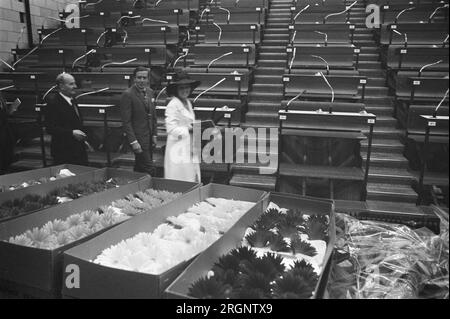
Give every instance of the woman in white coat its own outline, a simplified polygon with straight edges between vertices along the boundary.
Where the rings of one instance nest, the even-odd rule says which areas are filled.
[[[165,178],[193,182],[201,182],[200,163],[200,155],[194,151],[193,142],[193,125],[195,121],[195,116],[192,104],[189,100],[189,97],[200,82],[191,80],[186,74],[179,74],[176,80],[169,85],[167,89],[167,93],[171,98],[166,110],[165,116],[166,128],[168,136],[167,139],[164,163],[165,173]]]

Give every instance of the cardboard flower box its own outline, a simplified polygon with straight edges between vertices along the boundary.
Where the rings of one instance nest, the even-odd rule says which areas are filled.
[[[328,239],[323,265],[314,294],[314,298],[323,298],[329,275],[333,250],[336,238],[335,225],[334,205],[332,201],[311,198],[287,194],[271,193],[269,197],[264,200],[263,207],[258,210],[252,210],[247,214],[228,232],[218,241],[198,256],[166,290],[164,296],[171,299],[194,299],[189,294],[189,289],[194,282],[202,278],[206,277],[220,257],[227,254],[232,250],[240,246],[247,230],[265,211],[269,203],[273,202],[281,208],[292,209],[299,209],[306,214],[312,214],[325,215],[329,216]]]
[[[147,174],[131,172],[124,170],[108,168],[103,168],[89,171],[73,177],[60,179],[53,182],[20,189],[13,191],[0,193],[0,205],[10,200],[21,199],[28,195],[34,195],[45,196],[56,190],[60,189],[69,185],[74,185],[87,182],[96,182],[105,181],[114,178],[129,180],[131,182],[147,178]],[[12,216],[4,218],[0,218],[0,223],[31,214],[43,210],[41,209],[26,212],[16,216]]]
[[[28,181],[37,181],[43,178],[47,179],[57,176],[61,170],[66,169],[77,176],[87,172],[89,172],[99,169],[91,167],[66,164],[62,165],[49,167],[33,170],[21,172],[0,176],[0,193],[2,189],[4,192],[11,191],[7,189],[12,185],[16,185],[21,184]],[[50,183],[53,181],[47,181]],[[72,178],[70,177],[64,177],[67,178]]]
[[[16,291],[26,296],[50,298],[60,297],[63,271],[62,264],[62,253],[66,250],[76,246],[120,224],[120,223],[79,240],[53,250],[41,249],[16,245],[7,242],[11,236],[15,236],[35,227],[40,227],[50,221],[57,219],[64,219],[72,215],[88,210],[94,210],[104,205],[110,205],[113,201],[123,198],[128,195],[151,188],[157,190],[163,190],[186,193],[196,189],[201,185],[193,183],[153,178],[147,175],[141,176],[137,181],[123,186],[88,196],[41,211],[37,214],[31,214],[14,219],[4,223],[0,224],[0,288]],[[115,175],[120,173],[116,170],[109,170],[103,174]],[[125,176],[136,176],[136,174],[124,171],[119,172]]]
[[[193,191],[162,207],[154,210],[151,214],[140,215],[118,226],[83,244],[66,251],[64,255],[64,269],[69,266],[79,269],[80,286],[75,288],[66,286],[65,281],[71,273],[64,273],[62,292],[64,298],[122,298],[126,299],[133,298],[143,299],[161,298],[164,291],[168,286],[189,264],[191,260],[186,260],[158,275],[129,271],[108,267],[94,263],[93,260],[106,249],[138,234],[144,232],[152,232],[160,225],[164,223],[168,217],[178,216],[196,204],[212,197],[235,200],[254,202],[255,204],[251,209],[251,216],[262,210],[263,200],[268,196],[266,192],[223,185],[211,184]]]

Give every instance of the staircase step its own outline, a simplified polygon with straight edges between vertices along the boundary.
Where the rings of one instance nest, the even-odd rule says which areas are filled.
[[[360,62],[367,61],[379,61],[379,54],[375,53],[361,53],[359,56],[359,60]]]
[[[406,169],[397,169],[385,168],[371,167],[369,171],[369,183],[390,183],[394,184],[411,186],[414,178]]]
[[[261,52],[260,55],[260,61],[263,60],[278,60],[282,59],[285,65],[286,63],[287,57],[287,53],[275,52]]]
[[[266,66],[264,67],[271,66],[282,67],[286,65],[286,60],[276,59],[278,60],[259,60],[258,65],[261,66]]]
[[[397,139],[373,139],[372,142],[372,151],[377,152],[389,152],[402,154],[404,149],[404,145]],[[366,152],[368,147],[368,140],[365,140],[361,142],[361,150],[362,152]]]
[[[255,83],[253,86],[253,91],[254,93],[261,92],[269,92],[278,93],[282,92],[283,88],[283,84],[269,84],[265,83],[257,84]]]
[[[379,61],[360,61],[359,64],[359,68],[362,69],[372,69],[381,70],[382,66],[381,62]]]
[[[274,176],[247,175],[244,174],[235,174],[230,181],[230,185],[238,187],[243,187],[254,188],[269,191],[275,191],[276,183],[276,177]]]
[[[276,114],[276,113],[280,108],[281,103],[277,102],[268,102],[256,101],[252,101],[248,103],[248,112],[252,113],[263,112],[267,113],[272,112]]]
[[[399,124],[398,123],[397,119],[391,116],[386,116],[382,115],[384,116],[377,116],[377,126],[380,127],[395,127]]]
[[[367,68],[363,65],[360,64],[358,68],[360,75],[369,77],[384,77],[385,75],[384,71],[380,69],[368,68]]]
[[[251,101],[265,101],[263,102],[270,101],[276,101],[280,103],[281,105],[281,101],[283,98],[282,94],[267,93],[259,92],[251,92],[250,91],[249,96],[251,99]]]
[[[393,108],[389,106],[367,106],[366,104],[366,111],[370,113],[372,113],[378,116],[386,115],[389,116],[393,114]]]
[[[384,153],[372,152],[370,163],[371,167],[392,168],[400,168],[407,169],[409,165],[408,161],[402,154],[388,153]],[[363,162],[365,163],[366,158],[366,154],[362,153]]]
[[[386,139],[396,139],[398,140],[403,131],[400,130],[395,128],[381,127],[375,127],[374,130],[374,136],[375,138]]]
[[[255,75],[255,83],[262,84],[282,84],[282,76],[280,75]]]
[[[380,201],[368,200],[366,203],[368,209],[373,212],[378,212],[382,214],[392,214],[393,218],[396,218],[393,216],[402,216],[407,212],[411,214],[423,214],[420,208],[415,205],[415,203],[408,203],[394,202]]]
[[[411,186],[404,185],[390,184],[369,183],[367,187],[367,200],[384,201],[388,202],[392,202],[415,203],[417,200],[417,193],[413,190]]]
[[[286,46],[288,43],[289,42],[288,39],[284,40],[275,39],[275,40],[272,39],[266,40],[267,39],[263,40],[263,45],[282,45]]]
[[[285,67],[283,66],[258,66],[255,71],[255,76],[258,75],[270,75],[272,76],[277,75],[281,76],[283,75],[285,71]]]
[[[388,95],[389,90],[387,87],[377,86],[367,86],[365,89],[366,98],[367,97],[375,96],[373,97],[381,96],[383,97]]]

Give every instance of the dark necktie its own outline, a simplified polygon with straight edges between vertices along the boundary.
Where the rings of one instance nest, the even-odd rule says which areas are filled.
[[[72,98],[71,101],[72,107],[73,107],[76,114],[80,119],[80,117],[79,111],[75,100],[75,99]]]

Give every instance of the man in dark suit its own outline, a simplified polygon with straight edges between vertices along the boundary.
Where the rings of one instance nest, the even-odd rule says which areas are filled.
[[[77,85],[73,76],[67,73],[63,73],[57,77],[56,82],[58,92],[48,99],[45,115],[46,130],[52,136],[51,145],[51,152],[55,165],[66,164],[87,165],[88,161],[85,143],[87,136],[83,131],[83,124],[81,115],[76,102],[74,98],[76,94]]]
[[[143,67],[139,67],[135,69],[133,76],[134,80],[134,85],[122,94],[120,106],[124,129],[129,143],[135,155],[135,165],[134,170],[152,175],[153,171],[152,154],[153,145],[156,145],[157,133],[157,123],[156,110],[152,100],[153,92],[149,86],[150,69]]]

